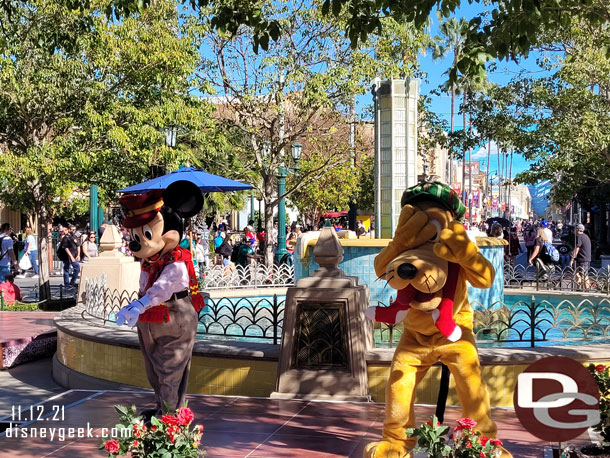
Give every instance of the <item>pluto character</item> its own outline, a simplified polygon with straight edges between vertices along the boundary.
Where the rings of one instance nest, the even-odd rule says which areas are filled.
[[[386,388],[386,415],[381,442],[369,443],[364,452],[364,458],[394,458],[411,457],[416,438],[407,437],[406,429],[415,426],[414,401],[417,386],[431,366],[439,360],[447,366],[454,377],[456,389],[464,417],[469,417],[477,422],[476,429],[492,439],[496,434],[496,426],[490,417],[490,405],[488,393],[482,377],[473,328],[473,313],[467,298],[467,282],[477,288],[490,288],[495,276],[494,268],[469,238],[463,225],[458,221],[466,211],[456,192],[446,185],[438,182],[424,182],[406,190],[401,200],[402,209],[393,240],[377,256],[374,263],[376,275],[398,291],[396,299],[388,308],[370,307],[365,313],[371,319],[393,324],[402,321],[405,329],[394,354],[390,375]],[[502,448],[502,458],[512,457]]]

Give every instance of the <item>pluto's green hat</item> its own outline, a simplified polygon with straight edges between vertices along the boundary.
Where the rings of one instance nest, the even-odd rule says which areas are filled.
[[[464,215],[466,208],[455,191],[449,186],[440,182],[422,182],[404,191],[401,200],[401,206],[418,202],[419,201],[431,199],[439,203],[453,214],[454,219],[461,220]]]

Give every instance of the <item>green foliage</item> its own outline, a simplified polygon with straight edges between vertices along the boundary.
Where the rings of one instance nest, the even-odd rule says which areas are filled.
[[[452,442],[450,445],[445,437],[449,430],[448,426],[441,426],[435,415],[430,420],[416,429],[412,428],[407,429],[406,434],[412,437],[417,437],[417,442],[416,451],[426,451],[430,457],[463,458],[498,458],[501,454],[499,447],[502,443],[498,440],[492,439],[482,435],[479,431],[474,431],[476,422],[468,418],[462,418],[457,421],[458,425],[451,435]]]
[[[591,364],[587,367],[596,381],[599,388],[600,398],[600,404],[599,408],[600,412],[600,423],[594,429],[599,432],[604,442],[610,443],[610,368],[601,364],[597,365]]]
[[[610,6],[604,0],[472,0],[485,8],[482,12],[469,20],[462,53],[449,73],[450,79],[456,82],[458,72],[472,76],[484,76],[485,64],[492,59],[510,59],[529,54],[531,47],[540,44],[540,37],[544,32],[567,28],[581,20],[594,25],[600,25],[610,21]],[[419,0],[361,0],[356,2],[345,0],[325,0],[319,4],[320,13],[329,18],[341,18],[342,26],[354,49],[375,34],[381,34],[387,25],[386,19],[391,18],[400,24],[414,24],[417,28],[425,24],[434,10],[443,18],[448,18],[456,13],[463,4],[462,0],[431,0],[423,2]],[[257,0],[188,0],[188,4],[195,10],[211,15],[211,27],[228,36],[237,36],[244,25],[252,30],[252,46],[255,52],[260,48],[268,50],[272,42],[286,34],[285,22],[275,17],[267,2]],[[151,0],[113,0],[106,8],[106,15],[122,17],[137,13],[152,4]],[[90,0],[63,0],[75,8],[83,5],[87,6]],[[63,34],[56,34],[52,43],[71,39]],[[10,10],[13,6],[13,2],[2,2],[2,8]],[[606,45],[604,51],[609,52]]]
[[[492,88],[486,96],[480,97],[474,105],[474,125],[483,138],[496,140],[502,149],[511,148],[533,163],[529,170],[516,176],[516,181],[524,183],[534,183],[546,179],[552,180],[551,199],[561,205],[578,195],[579,200],[592,205],[607,201],[606,187],[610,182],[610,132],[607,128],[610,122],[610,58],[603,49],[603,44],[610,41],[610,31],[605,27],[593,29],[588,24],[581,24],[566,30],[559,30],[544,37],[550,44],[543,47],[539,65],[546,75],[542,77],[520,76],[504,87]]]
[[[420,96],[418,103],[418,155],[422,156],[429,153],[430,150],[434,149],[437,145],[442,148],[447,148],[449,145],[449,138],[447,134],[448,128],[447,121],[436,113],[430,111],[429,106],[431,99],[429,96]]]
[[[116,426],[116,430],[120,432],[119,437],[111,439],[105,438],[99,449],[108,451],[108,457],[128,455],[134,458],[142,457],[151,458],[170,458],[174,457],[193,458],[202,458],[206,453],[199,448],[203,430],[202,424],[191,427],[194,416],[191,410],[186,406],[179,409],[173,414],[162,415],[160,419],[152,416],[150,428],[144,425],[144,420],[137,415],[135,406],[127,407],[119,405],[114,407],[119,414],[119,422]]]
[[[147,179],[152,165],[175,169],[182,163],[213,165],[207,169],[214,174],[224,169],[220,166],[232,152],[224,136],[218,130],[212,117],[212,106],[193,94],[194,83],[192,76],[199,59],[198,47],[200,40],[197,29],[189,21],[180,20],[174,2],[159,2],[139,16],[113,22],[98,13],[109,4],[100,1],[83,10],[73,10],[56,0],[34,0],[13,9],[10,17],[4,12],[0,20],[3,24],[0,61],[0,141],[6,148],[0,159],[0,198],[16,209],[39,212],[43,209],[52,216],[64,209],[66,216],[85,210],[84,200],[90,184],[97,184],[101,187],[100,200],[113,199],[116,189]],[[54,34],[41,35],[42,31],[52,31],[54,27],[69,30],[73,36],[70,46],[47,51]],[[179,125],[176,149],[165,146],[163,128]],[[92,23],[90,28],[79,28],[84,16]]]
[[[331,136],[330,138],[314,139],[309,141],[307,156],[300,161],[298,173],[289,176],[288,185],[295,188],[301,180],[300,175],[309,173],[318,168],[321,163],[327,163],[323,170],[317,173],[317,178],[299,187],[291,196],[290,200],[304,217],[316,224],[322,214],[328,211],[341,211],[347,209],[351,201],[355,201],[360,209],[368,209],[372,202],[372,189],[371,182],[373,175],[373,159],[362,150],[364,145],[359,141],[356,156],[356,165],[350,147],[344,142],[338,142]],[[328,157],[332,157],[332,162],[328,162]]]

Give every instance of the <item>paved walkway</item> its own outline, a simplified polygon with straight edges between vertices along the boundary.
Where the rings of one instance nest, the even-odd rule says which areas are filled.
[[[202,395],[188,397],[189,406],[194,410],[196,423],[203,423],[205,430],[202,443],[207,451],[207,458],[248,457],[300,457],[304,458],[361,457],[363,449],[369,442],[379,439],[384,415],[384,405],[371,403],[344,403],[279,400]],[[0,457],[53,457],[80,458],[106,455],[97,449],[102,440],[100,436],[102,427],[112,427],[116,422],[117,416],[113,408],[116,404],[144,406],[153,402],[153,394],[146,392],[129,392],[70,390],[43,403],[37,410],[47,415],[53,413],[53,406],[64,406],[66,415],[63,419],[51,420],[51,416],[23,427],[32,428],[50,428],[91,427],[94,437],[61,441],[48,439],[0,436]],[[493,415],[499,427],[501,439],[516,458],[542,458],[544,446],[549,445],[525,432],[519,424],[512,410],[494,410]],[[423,423],[435,411],[433,406],[417,406],[417,423]],[[458,408],[448,408],[446,424],[452,426],[460,415]],[[578,442],[588,443],[589,439],[584,435]]]

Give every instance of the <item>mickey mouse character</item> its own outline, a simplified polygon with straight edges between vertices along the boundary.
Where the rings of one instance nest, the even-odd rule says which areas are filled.
[[[142,194],[125,194],[120,199],[125,217],[122,225],[129,230],[131,238],[129,248],[134,255],[141,260],[139,299],[122,308],[117,315],[117,324],[137,325],[139,341],[145,364],[146,375],[155,392],[156,408],[141,412],[147,419],[166,410],[171,412],[184,405],[193,347],[198,323],[198,312],[204,307],[204,300],[199,290],[190,252],[178,246],[184,230],[184,219],[195,215],[202,209],[203,197],[198,187],[187,181],[176,181],[165,190],[155,190]]]

